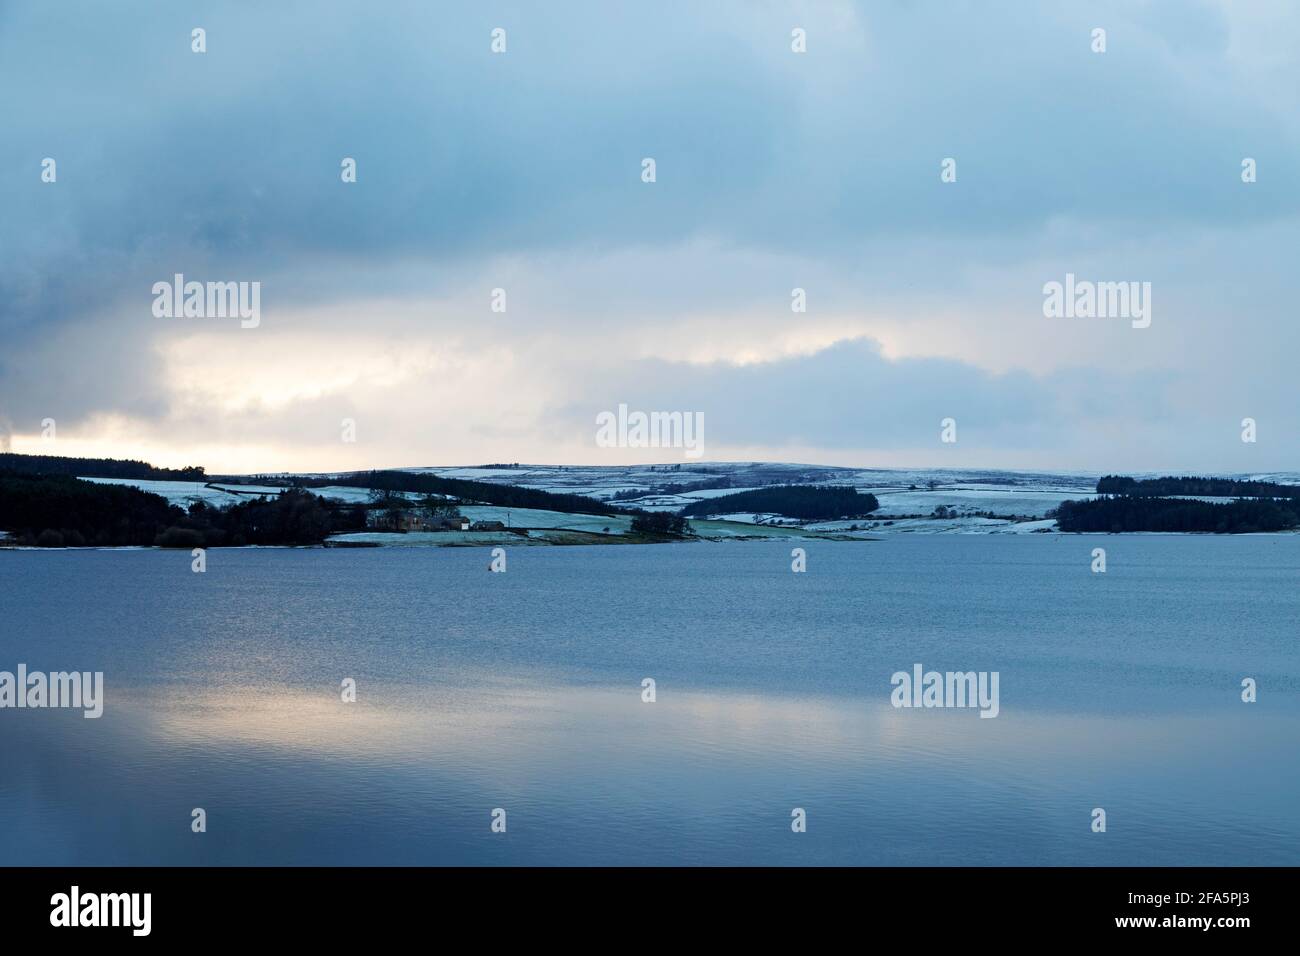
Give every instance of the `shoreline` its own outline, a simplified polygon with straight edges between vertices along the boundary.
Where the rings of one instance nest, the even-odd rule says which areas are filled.
[[[253,545],[213,546],[202,550],[230,551],[235,550],[363,550],[483,548],[508,544],[525,547],[582,547],[743,543],[788,541],[848,543],[885,541],[892,537],[1036,537],[1055,536],[1108,538],[1134,536],[1237,538],[1256,537],[1297,537],[1300,530],[1232,533],[1199,531],[1183,532],[1153,531],[1091,532],[1042,531],[1019,533],[944,530],[928,531],[908,530],[860,535],[800,534],[791,529],[792,533],[784,535],[742,535],[628,540],[632,535],[601,535],[596,537],[626,540],[560,540],[514,536],[514,541],[489,540],[479,541],[460,540],[441,542],[422,540],[406,543],[399,539],[410,537],[397,533],[390,534],[391,541],[345,541],[330,539],[317,544],[295,545]],[[161,551],[189,554],[193,549],[158,546],[70,546],[44,547],[33,545],[7,544],[0,538],[0,552],[150,552]]]

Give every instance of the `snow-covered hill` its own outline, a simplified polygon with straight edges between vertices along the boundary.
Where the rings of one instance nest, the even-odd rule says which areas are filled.
[[[706,462],[674,465],[605,466],[523,465],[508,467],[412,467],[399,470],[588,496],[598,501],[657,511],[675,511],[690,503],[775,484],[816,484],[846,486],[877,495],[881,507],[867,519],[819,522],[802,526],[776,515],[726,513],[723,505],[712,522],[694,524],[722,533],[749,525],[759,535],[807,531],[850,536],[889,533],[1032,533],[1052,530],[1054,523],[1045,516],[1063,501],[1093,498],[1099,473],[1001,471],[982,469],[858,469],[790,463],[740,462]],[[185,507],[200,499],[211,505],[225,505],[259,494],[275,494],[278,488],[231,483],[169,482],[87,479],[134,485]],[[626,520],[515,509],[511,523],[523,527],[567,529],[619,534],[626,531]],[[314,489],[315,494],[351,502],[366,501],[366,490],[336,486]],[[1300,472],[1223,475],[1244,480],[1265,480],[1300,485]],[[505,511],[483,507],[466,508],[475,520],[505,520]]]

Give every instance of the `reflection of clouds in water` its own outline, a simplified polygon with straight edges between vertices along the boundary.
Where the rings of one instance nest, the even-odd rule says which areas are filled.
[[[1079,807],[1105,806],[1130,823],[1105,849],[1107,861],[1278,861],[1294,834],[1294,754],[1300,728],[1291,716],[1261,727],[1253,714],[1103,718],[1020,712],[982,721],[974,711],[904,711],[862,700],[682,691],[661,680],[656,704],[642,703],[638,683],[617,689],[500,681],[473,689],[370,683],[360,677],[358,704],[344,704],[332,686],[310,691],[268,684],[192,692],[186,687],[119,688],[103,721],[86,722],[79,715],[23,713],[21,722],[0,722],[0,747],[11,760],[0,777],[0,812],[27,834],[0,851],[0,860],[128,862],[595,862],[929,862],[935,846],[961,847],[962,862],[1097,862],[1086,825],[1076,826]],[[486,844],[485,807],[508,805],[517,842]],[[188,812],[203,805],[223,823],[202,843],[190,839]],[[789,808],[810,808],[809,847],[786,842]]]
[[[1011,711],[994,720],[979,720],[977,710],[896,710],[887,704],[829,698],[663,690],[655,704],[642,703],[635,684],[625,690],[503,682],[471,692],[360,682],[357,703],[342,703],[335,694],[274,686],[193,692],[179,689],[122,692],[116,706],[131,713],[163,746],[204,747],[258,746],[320,755],[391,761],[420,761],[432,755],[464,757],[472,765],[487,755],[533,763],[542,747],[554,757],[599,754],[603,760],[703,758],[822,764],[832,768],[879,761],[905,767],[923,762],[997,766],[1017,775],[1055,772],[1064,762],[1102,765],[1174,761],[1209,747],[1232,748],[1248,715],[1158,716],[1113,719]],[[1300,721],[1286,720],[1281,737],[1300,735]],[[1275,737],[1278,730],[1249,730]]]
[[[149,712],[151,725],[163,739],[186,745],[248,744],[328,755],[414,757],[435,750],[450,750],[477,745],[483,738],[509,734],[521,720],[530,720],[539,700],[524,693],[510,695],[510,707],[495,705],[489,697],[471,705],[462,701],[455,705],[435,694],[413,694],[409,688],[388,687],[359,679],[356,703],[343,703],[338,691],[313,692],[281,686],[251,687],[193,692],[187,690],[143,691],[131,696],[141,710]]]
[[[784,697],[675,691],[652,705],[641,702],[639,685],[623,690],[504,683],[469,694],[457,689],[431,690],[358,681],[358,701],[348,705],[329,693],[274,686],[199,691],[150,689],[122,693],[118,706],[129,711],[165,745],[194,746],[252,745],[318,753],[403,759],[490,748],[499,754],[532,753],[543,739],[550,748],[647,753],[681,750],[845,755],[877,739],[884,713],[862,704]]]

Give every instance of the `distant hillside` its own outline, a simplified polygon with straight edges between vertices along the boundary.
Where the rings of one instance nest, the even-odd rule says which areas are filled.
[[[157,468],[143,461],[0,453],[0,471],[5,471],[29,474],[61,475],[65,476],[149,480],[207,481],[204,468],[195,466],[179,469]]]
[[[851,487],[833,486],[784,485],[757,489],[701,500],[686,506],[679,513],[686,517],[716,514],[749,513],[769,513],[806,521],[829,520],[864,517],[880,507],[875,495],[860,493]]]

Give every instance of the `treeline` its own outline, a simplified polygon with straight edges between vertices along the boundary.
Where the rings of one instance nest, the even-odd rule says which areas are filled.
[[[210,547],[256,545],[312,545],[322,543],[329,535],[366,530],[366,508],[361,505],[343,503],[321,498],[301,489],[290,489],[277,496],[255,499],[217,508],[198,502],[191,506],[184,518],[166,529],[156,543],[165,547]]]
[[[1258,481],[1249,481],[1224,478],[1183,476],[1143,479],[1121,476],[1106,476],[1098,480],[1096,491],[1100,494],[1155,497],[1166,496],[1238,497],[1300,499],[1300,486]]]
[[[1089,533],[1162,532],[1251,533],[1284,531],[1300,526],[1300,500],[1243,499],[1228,503],[1216,503],[1196,500],[1135,496],[1116,496],[1084,501],[1064,501],[1054,514],[1060,531]]]
[[[157,495],[129,486],[82,481],[66,475],[39,475],[9,471],[0,473],[0,529],[8,531],[16,544],[46,547],[117,546],[211,547],[253,545],[317,545],[330,534],[365,529],[365,508],[331,502],[301,490],[290,490],[276,497],[242,502],[220,509],[197,502],[187,511]]]
[[[861,493],[852,487],[830,486],[783,485],[745,491],[698,501],[684,507],[679,513],[685,517],[740,512],[773,513],[804,521],[830,520],[865,517],[880,506],[876,497],[869,493]]]
[[[634,511],[607,505],[596,499],[583,495],[547,492],[518,486],[462,479],[445,478],[430,474],[394,471],[372,471],[331,478],[292,476],[287,480],[296,486],[308,488],[331,486],[356,487],[389,491],[449,495],[461,500],[505,507],[528,508],[560,512],[602,515],[630,514]]]
[[[84,481],[65,475],[39,475],[13,471],[0,472],[0,525],[18,544],[48,546],[151,546],[168,525],[184,515],[179,508],[172,509],[164,498],[129,486],[100,484]]]
[[[156,480],[208,481],[203,467],[194,466],[178,469],[157,468],[146,462],[133,460],[101,459],[7,453],[0,453],[0,471],[19,472],[31,474],[64,475],[75,477],[119,478],[123,479]]]
[[[635,516],[631,523],[631,532],[653,536],[674,537],[685,537],[689,531],[689,525],[686,519],[680,515],[669,512],[643,512]]]

